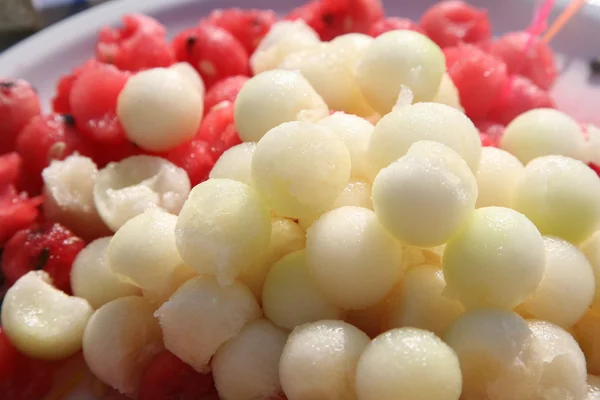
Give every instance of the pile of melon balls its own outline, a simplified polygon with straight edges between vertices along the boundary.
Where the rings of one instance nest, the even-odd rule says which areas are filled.
[[[96,377],[127,395],[135,398],[141,374],[155,354],[165,348],[201,373],[212,373],[221,399],[357,400],[583,400],[600,399],[600,358],[600,225],[600,178],[585,164],[600,156],[600,129],[588,127],[586,137],[575,120],[557,110],[539,109],[524,113],[507,126],[500,148],[482,147],[477,128],[462,112],[456,89],[446,74],[443,52],[425,36],[411,31],[393,31],[374,38],[352,33],[324,43],[303,21],[276,23],[250,60],[255,74],[243,87],[235,102],[235,125],[243,142],[223,153],[207,180],[191,189],[184,171],[155,156],[134,156],[97,171],[80,155],[54,162],[45,172],[48,196],[71,200],[70,219],[81,219],[92,209],[116,233],[88,244],[75,261],[72,274],[73,297],[53,288],[47,274],[37,270],[22,277],[8,292],[2,308],[2,327],[16,347],[30,356],[52,359],[65,357],[82,349],[87,365]],[[202,91],[180,83],[173,70],[157,68],[132,76],[119,99],[119,116],[130,132],[154,132],[140,115],[152,111],[156,135],[138,135],[135,142],[159,150],[174,138],[160,133],[168,126],[175,136],[189,128],[187,118]]]

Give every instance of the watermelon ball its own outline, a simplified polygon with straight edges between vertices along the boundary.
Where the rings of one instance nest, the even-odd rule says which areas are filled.
[[[295,10],[285,19],[302,19],[317,32],[322,40],[328,41],[340,35],[347,33],[362,33],[367,34],[373,25],[383,18],[383,8],[380,0],[320,0],[307,4],[303,8]]]
[[[208,113],[202,122],[196,138],[209,142],[211,153],[215,160],[219,158],[223,152],[236,145],[242,143],[235,126],[234,119],[234,103],[230,102],[221,102]]]
[[[244,10],[237,8],[229,9],[218,9],[209,14],[205,21],[213,25],[224,29],[233,35],[243,46],[248,54],[252,54],[261,40],[265,36],[277,19],[275,12],[271,10],[251,9]]]
[[[476,122],[475,125],[480,132],[480,137],[482,142],[482,146],[499,147],[500,140],[504,131],[505,127],[504,125],[495,122],[489,121]]]
[[[420,26],[431,39],[442,48],[453,46],[463,43],[474,43],[486,41],[491,37],[491,25],[485,10],[478,9],[462,1],[455,1],[453,0],[440,2],[429,8],[422,16],[420,22]]]
[[[70,273],[73,262],[78,253],[85,247],[85,242],[59,223],[54,223],[38,228],[34,227],[19,231],[7,242],[3,255],[1,268],[7,283],[12,286],[20,277],[33,270],[44,270],[49,274],[55,287],[69,294],[71,293],[70,280]]]
[[[485,120],[496,99],[500,94],[507,80],[506,65],[499,59],[484,52],[474,45],[462,44],[458,46],[445,48],[443,53],[446,57],[447,71],[458,90],[460,97],[460,102],[468,116],[473,120]]]
[[[202,374],[196,371],[189,365],[182,361],[172,353],[166,350],[155,356],[143,374],[141,379],[138,400],[156,400],[177,399],[186,400],[209,398],[211,394],[217,399],[217,393],[211,373],[206,374]]]
[[[199,72],[207,88],[219,81],[230,76],[249,74],[249,55],[241,43],[230,33],[224,29],[207,23],[202,23],[196,27],[185,30],[175,37],[172,44],[177,61],[187,61]]]
[[[224,101],[228,101],[234,103],[238,94],[245,82],[250,79],[246,76],[240,75],[238,76],[232,76],[224,79],[214,84],[204,97],[204,113],[206,114],[216,105]]]
[[[124,132],[116,113],[117,99],[119,94],[125,85],[130,75],[128,72],[124,72],[111,65],[103,64],[98,64],[85,70],[81,74],[74,82],[69,97],[69,101],[76,126],[80,132],[97,142],[112,144],[119,144],[126,140]]]
[[[123,24],[122,28],[105,27],[100,31],[98,42],[96,46],[96,58],[102,62],[115,65],[119,69],[133,72],[155,67],[165,67],[174,63],[175,59],[173,51],[166,39],[166,28],[156,20],[150,17],[138,14],[124,15],[122,19]]]
[[[209,174],[213,167],[216,160],[211,150],[211,146],[207,141],[196,139],[183,144],[165,154],[166,159],[187,172],[190,182],[192,187],[208,179]]]
[[[0,154],[7,153],[14,149],[16,137],[21,129],[35,116],[40,115],[40,104],[37,94],[32,86],[27,82],[23,80],[0,79]]]
[[[542,89],[547,90],[551,87],[557,76],[557,69],[553,52],[549,45],[543,41],[538,37],[531,38],[530,34],[524,31],[508,33],[492,43],[489,52],[505,62],[509,74],[519,74],[525,76]],[[526,46],[530,45],[529,49],[525,51]]]
[[[21,156],[17,153],[13,152],[0,156],[0,248],[19,230],[26,228],[34,222],[39,216],[38,206],[42,204],[44,198],[40,197],[29,198],[26,192],[19,193],[15,187],[15,184],[20,177],[23,162]]]
[[[549,92],[539,87],[526,77],[518,75],[513,75],[508,80],[500,95],[496,100],[488,116],[489,120],[504,124],[510,123],[513,119],[527,111],[539,108],[557,108]]]
[[[75,128],[75,122],[72,116],[66,115],[51,114],[47,116],[36,116],[24,127],[17,137],[16,144],[16,149],[23,159],[24,177],[24,188],[34,194],[40,192],[43,183],[41,175],[43,169],[48,166],[52,159],[62,159],[75,152],[92,157],[94,150],[94,146],[86,137],[81,135]]]
[[[100,64],[96,59],[90,59],[80,66],[74,69],[71,74],[63,76],[60,78],[57,84],[57,92],[51,103],[53,111],[60,114],[67,114],[71,113],[71,108],[69,99],[73,84],[85,70],[91,69]]]
[[[407,18],[389,17],[380,20],[372,25],[368,33],[371,37],[376,37],[386,32],[394,30],[412,30],[424,34],[424,31],[413,21]]]

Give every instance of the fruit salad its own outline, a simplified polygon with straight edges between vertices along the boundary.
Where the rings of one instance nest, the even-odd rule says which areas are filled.
[[[263,9],[217,9],[168,41],[166,27],[150,16],[132,14],[99,32],[94,57],[69,71],[57,82],[50,113],[44,114],[34,87],[24,80],[0,78],[0,242],[1,256],[0,397],[12,400],[209,400],[600,400],[600,128],[558,110],[549,92],[558,74],[550,41],[568,17],[548,26],[552,0],[539,5],[530,28],[493,38],[487,12],[457,0],[443,1],[426,10],[419,21],[387,15],[380,0],[313,0],[281,16]]]

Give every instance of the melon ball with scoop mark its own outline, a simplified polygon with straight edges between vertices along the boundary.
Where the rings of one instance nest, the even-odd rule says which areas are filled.
[[[394,110],[379,120],[372,133],[368,149],[368,155],[371,171],[373,177],[382,169],[406,154],[413,143],[423,140],[437,141],[449,147],[460,155],[465,161],[473,173],[477,171],[481,155],[481,140],[479,136],[479,132],[472,122],[461,112],[447,105],[436,103],[416,103],[418,104],[404,106]]]
[[[481,308],[466,312],[453,323],[443,337],[444,342],[454,349],[459,359],[463,380],[461,399],[468,400],[519,400],[536,398],[543,369],[543,360],[542,347],[525,320],[511,311],[492,308]]]
[[[374,339],[366,348],[359,360],[356,372],[357,400],[409,399],[420,400],[458,400],[461,393],[462,378],[458,359],[453,350],[438,337],[428,331],[411,327],[394,329],[384,333]]]
[[[290,335],[282,353],[280,364],[280,375],[282,387],[288,400],[320,399],[325,400],[349,400],[356,399],[355,390],[355,372],[356,364],[361,354],[369,342],[369,338],[366,334],[355,327],[342,321],[324,320],[297,327]]]
[[[184,261],[199,273],[215,275],[221,283],[228,284],[240,274],[246,267],[259,260],[267,250],[271,231],[271,227],[269,210],[251,187],[241,182],[228,179],[210,179],[194,187],[180,212],[175,229],[176,245]]]
[[[235,126],[242,141],[258,141],[270,130],[285,122],[298,120],[314,122],[325,117],[329,114],[329,108],[323,99],[303,76],[296,72],[284,70],[272,70],[256,75],[246,82],[240,91],[235,102]]]
[[[422,247],[435,247],[448,241],[468,219],[474,210],[477,197],[477,186],[475,177],[464,160],[454,151],[441,143],[430,141],[419,141],[411,146],[406,155],[379,172],[374,181],[372,193],[374,210],[383,226],[399,240],[410,245]]]
[[[272,210],[281,216],[295,218],[313,215],[324,210],[336,200],[350,179],[351,162],[349,152],[343,141],[331,129],[308,122],[295,121],[284,123],[272,129],[258,142],[252,161],[252,179],[256,189]]]
[[[559,238],[544,237],[545,263],[544,274],[540,284],[534,294],[521,305],[524,312],[534,318],[551,322],[565,328],[569,328],[582,317],[594,299],[595,286],[594,273],[591,265],[582,252],[569,242]]]
[[[439,47],[424,35],[408,30],[396,30],[379,35],[364,51],[358,60],[356,66],[356,78],[363,94],[371,106],[379,113],[385,114],[390,111],[396,102],[402,85],[409,87],[415,95],[416,101],[431,101],[435,96],[445,71],[445,59],[443,53]]]
[[[366,208],[347,206],[324,213],[307,231],[306,258],[309,271],[315,282],[332,302],[346,309],[363,309],[374,305],[386,296],[400,279],[402,272],[402,249],[400,244],[382,227],[373,211]]]
[[[560,237],[575,244],[581,243],[595,232],[600,222],[600,180],[595,172],[582,162],[572,158],[556,155],[535,158],[525,166],[525,172],[518,181],[514,194],[514,208],[527,216],[538,228],[545,235]]]
[[[584,136],[578,123],[572,118],[563,112],[553,109],[542,108],[528,111],[520,115],[507,125],[500,143],[501,148],[516,156],[523,163],[527,163],[535,158],[550,155],[561,155],[581,160],[585,160],[586,145]]]
[[[457,298],[468,308],[486,306],[492,306],[510,309],[518,305],[534,294],[542,279],[545,263],[544,243],[541,235],[533,223],[522,214],[511,209],[499,207],[486,207],[475,210],[466,224],[446,245],[443,257],[443,270],[447,285],[445,294],[452,298]]]

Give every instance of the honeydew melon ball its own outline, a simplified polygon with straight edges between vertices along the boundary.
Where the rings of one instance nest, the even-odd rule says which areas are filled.
[[[347,184],[350,177],[351,164],[349,151],[343,141],[329,128],[306,122],[296,121],[282,124],[272,129],[258,142],[252,161],[252,178],[257,191],[270,207],[280,216],[295,218],[309,216],[324,210],[334,202]]]
[[[366,334],[355,327],[342,321],[324,320],[299,326],[290,335],[282,353],[280,364],[280,375],[282,387],[288,400],[320,399],[325,400],[348,400],[355,399],[355,372],[356,364],[361,354],[370,341]]]
[[[367,347],[360,358],[356,370],[357,400],[399,399],[404,398],[418,400],[458,400],[461,393],[462,377],[458,358],[453,350],[438,337],[428,331],[415,328],[397,328],[384,333],[374,339]]]
[[[523,174],[517,183],[514,194],[514,208],[527,216],[538,228],[545,235],[560,237],[575,244],[581,243],[593,234],[600,222],[600,180],[595,172],[582,162],[565,156],[553,155],[536,158],[528,163]]]
[[[346,206],[331,211],[321,216],[307,231],[306,260],[309,272],[315,283],[332,302],[346,309],[363,309],[374,305],[390,292],[402,275],[402,249],[399,243],[382,227],[373,211],[360,207]]]
[[[468,311],[459,317],[449,328],[443,337],[444,341],[453,348],[459,358],[463,380],[461,400],[518,400],[535,398],[543,372],[543,354],[541,345],[529,327],[526,321],[512,311],[489,308],[482,308]]]
[[[381,118],[376,124],[371,136],[368,149],[368,155],[371,168],[371,176],[375,176],[380,170],[405,155],[413,144],[421,140],[437,141],[449,147],[460,155],[465,161],[473,173],[477,171],[481,155],[481,143],[479,132],[470,119],[461,112],[447,105],[436,103],[419,103],[398,108]]]
[[[476,204],[477,208],[492,206],[511,207],[513,202],[513,194],[519,178],[524,174],[524,166],[516,157],[504,150],[493,147],[483,147],[479,167],[476,175],[478,190],[478,196]]]
[[[314,122],[329,115],[329,108],[323,99],[303,76],[297,72],[279,69],[261,73],[253,77],[244,84],[236,98],[234,114],[235,126],[242,141],[259,141],[268,131],[285,122],[301,120]]]
[[[406,155],[379,172],[374,181],[372,193],[374,210],[381,224],[397,239],[409,245],[423,247],[435,247],[448,241],[467,220],[474,210],[477,197],[477,186],[475,177],[464,160],[450,148],[440,143],[432,141],[419,141],[411,146]]]
[[[199,273],[215,275],[222,284],[229,284],[248,266],[259,260],[267,250],[271,233],[271,217],[268,209],[253,189],[244,183],[228,179],[210,179],[193,188],[178,217],[175,229],[176,244],[182,259]]]
[[[545,259],[544,275],[537,290],[521,307],[534,318],[552,322],[564,328],[569,328],[581,318],[593,301],[595,288],[594,274],[591,265],[582,252],[569,242],[558,238],[544,237]]]
[[[379,113],[385,114],[390,111],[396,102],[402,85],[409,87],[414,94],[416,101],[429,101],[434,98],[445,71],[445,58],[440,48],[424,35],[408,30],[395,30],[380,35],[366,48],[358,60],[356,66],[356,78],[363,94],[371,106]]]
[[[545,265],[545,257],[544,242],[540,233],[532,222],[522,214],[511,209],[499,207],[484,207],[476,210],[462,230],[446,244],[442,262],[444,275],[447,285],[446,294],[459,300],[468,308],[490,306],[511,309],[523,302],[535,292],[541,282]]]
[[[500,147],[514,155],[525,164],[538,157],[550,155],[561,155],[585,161],[586,156],[586,146],[585,139],[578,123],[572,118],[563,112],[553,109],[541,108],[528,111],[520,115],[507,125],[501,140]]]

